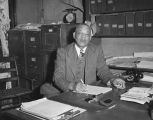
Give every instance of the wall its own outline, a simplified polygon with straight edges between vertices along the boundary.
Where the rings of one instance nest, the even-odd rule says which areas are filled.
[[[73,5],[74,3],[73,0],[62,0],[64,1],[60,0],[45,0],[43,1],[44,17],[44,22],[47,23],[55,22],[56,23],[59,21],[63,21],[63,17],[65,14],[66,13],[62,11],[69,8],[73,8],[72,7],[63,3],[63,1],[67,3],[69,3]],[[82,22],[83,18],[83,14],[79,11],[78,10],[76,11],[77,17],[77,23],[78,23]],[[74,0],[74,1],[78,1],[78,3],[82,3],[82,0]],[[79,5],[80,7],[82,6],[80,5]]]
[[[153,52],[153,38],[102,38],[102,45],[104,52],[105,55],[108,56],[120,56],[129,55],[133,55],[133,52]]]
[[[17,26],[18,24],[33,23],[39,23],[40,21],[40,14],[41,16],[40,11],[40,0],[16,0],[16,12],[17,22]]]
[[[64,17],[65,12],[62,11],[69,8],[73,8],[72,7],[63,3],[63,1],[70,4],[77,6],[79,6],[82,10],[82,0],[49,0],[16,0],[16,8],[17,14],[16,12],[17,20],[17,24],[34,23],[50,23],[54,22],[56,23],[63,20],[63,15]],[[82,22],[83,18],[83,13],[77,10],[76,12],[77,16],[77,23]],[[76,2],[77,1],[79,2]]]

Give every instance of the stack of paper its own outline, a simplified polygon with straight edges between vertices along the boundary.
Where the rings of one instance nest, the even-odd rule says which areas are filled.
[[[153,83],[153,73],[143,73],[143,78],[139,80],[145,82],[149,82]]]
[[[153,52],[134,52],[134,57],[152,57],[153,59]]]
[[[121,100],[130,101],[142,104],[147,103],[145,102],[150,102],[151,97],[150,99],[149,96],[150,95],[152,91],[151,88],[136,87],[132,87],[134,88],[129,89],[129,91],[121,95]]]
[[[35,100],[36,101],[22,103],[21,108],[20,106],[20,110],[24,112],[35,116],[38,117],[50,120],[57,120],[66,119],[66,120],[75,116],[87,110],[80,108],[66,104],[50,100],[49,100],[45,98],[41,98],[43,99]]]
[[[135,63],[137,60],[137,58],[132,56],[120,56],[118,57],[114,57],[106,60],[106,64],[108,65],[120,67],[124,67],[131,68],[135,67]]]
[[[153,61],[141,61],[137,64],[137,68],[144,68],[153,69]]]

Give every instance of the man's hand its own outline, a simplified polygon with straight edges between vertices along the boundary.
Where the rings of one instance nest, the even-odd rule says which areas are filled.
[[[76,88],[76,92],[81,93],[82,92],[86,92],[87,90],[87,86],[84,84],[80,82],[78,84],[77,82]]]
[[[115,78],[117,79],[113,80],[113,82],[112,82],[115,87],[119,89],[125,89],[125,81],[120,78]]]

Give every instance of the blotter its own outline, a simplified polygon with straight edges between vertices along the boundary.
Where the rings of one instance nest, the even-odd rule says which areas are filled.
[[[77,107],[66,104],[51,100],[45,99],[47,98],[43,98],[41,99],[29,102],[22,103],[20,109],[22,111],[29,114],[45,119],[50,120],[62,120],[60,119],[68,120],[68,119],[73,117],[81,113],[86,111],[87,110]]]

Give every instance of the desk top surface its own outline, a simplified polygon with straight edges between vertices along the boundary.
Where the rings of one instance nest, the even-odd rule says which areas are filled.
[[[131,102],[122,101],[119,99],[119,95],[121,92],[117,90],[112,90],[114,91],[110,92],[102,97],[102,99],[107,98],[109,98],[113,99],[114,103],[115,104],[110,107],[102,106],[97,103],[89,103],[84,100],[88,97],[89,97],[88,95],[75,93],[69,92],[64,93],[58,96],[53,97],[50,99],[54,100],[72,105],[87,109],[87,111],[81,114],[70,119],[71,120],[136,120],[134,119],[143,120],[151,120],[148,109],[148,105],[145,104],[143,105]],[[3,116],[4,115],[8,115],[6,116],[12,117],[17,119],[26,120],[40,120],[40,119],[33,117],[22,112],[14,109],[4,112]]]

